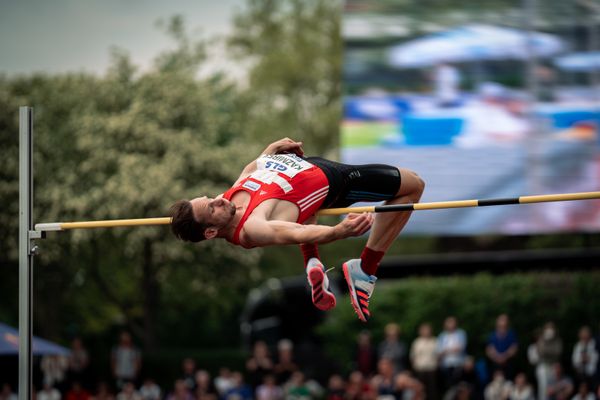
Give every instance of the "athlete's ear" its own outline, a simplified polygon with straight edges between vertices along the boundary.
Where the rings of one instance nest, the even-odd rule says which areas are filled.
[[[205,229],[204,234],[206,238],[207,239],[211,239],[217,236],[218,230],[216,227],[210,227]]]

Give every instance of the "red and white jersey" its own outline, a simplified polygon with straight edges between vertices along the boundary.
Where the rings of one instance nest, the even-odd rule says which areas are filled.
[[[264,201],[270,199],[277,199],[289,201],[297,206],[299,211],[297,222],[302,223],[317,212],[328,194],[329,186],[327,178],[321,169],[302,158],[293,154],[276,154],[272,155],[262,155],[256,161],[258,169],[224,193],[223,197],[228,200],[237,192],[241,190],[246,191],[251,197],[245,212],[236,228],[232,242],[240,246],[239,235],[244,223],[255,208]]]

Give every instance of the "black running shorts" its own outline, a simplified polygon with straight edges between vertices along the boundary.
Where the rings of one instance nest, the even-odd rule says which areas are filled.
[[[317,157],[308,157],[307,160],[322,169],[329,181],[329,192],[321,208],[330,208],[347,207],[354,203],[363,201],[370,202],[377,202],[391,199],[395,197],[400,187],[401,181],[400,173],[397,167],[381,164],[350,165],[340,163]]]

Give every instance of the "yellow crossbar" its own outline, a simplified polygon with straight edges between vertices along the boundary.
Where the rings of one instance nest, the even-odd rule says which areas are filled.
[[[511,198],[476,200],[469,200],[447,201],[423,203],[355,207],[324,209],[319,211],[317,215],[340,215],[349,213],[380,212],[394,212],[420,210],[430,210],[441,209],[519,204],[524,204],[581,200],[600,199],[600,191],[587,192],[524,196]],[[171,217],[159,217],[157,218],[127,219],[93,221],[71,222],[44,223],[35,225],[35,231],[56,231],[76,229],[107,228],[164,225],[171,224]]]

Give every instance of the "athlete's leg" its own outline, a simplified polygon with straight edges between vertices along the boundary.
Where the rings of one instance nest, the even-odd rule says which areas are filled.
[[[311,297],[314,305],[319,309],[325,311],[335,307],[336,303],[335,296],[329,290],[329,281],[324,267],[319,257],[317,245],[313,243],[300,244],[300,246],[304,259],[304,263],[309,284],[311,288]],[[303,224],[316,224],[317,220],[316,214],[307,220]]]
[[[380,261],[395,239],[406,224],[411,214],[410,212],[399,212],[395,213],[376,214],[374,223],[369,238],[360,258],[350,260],[343,264],[343,271],[349,290],[352,305],[361,321],[365,322],[370,318],[369,301],[375,286],[376,279],[375,275]],[[425,186],[423,180],[415,173],[409,170],[399,168],[400,178],[400,186],[395,196],[384,203],[389,204],[415,203],[419,201]]]
[[[369,238],[366,246],[374,251],[382,252],[386,252],[405,225],[413,212],[407,211],[402,212],[388,213],[382,213],[376,214]],[[423,192],[425,185],[424,181],[414,172],[407,169],[399,168],[401,179],[400,187],[396,195],[393,199],[387,200],[384,204],[389,205],[393,204],[414,203],[419,201]]]

